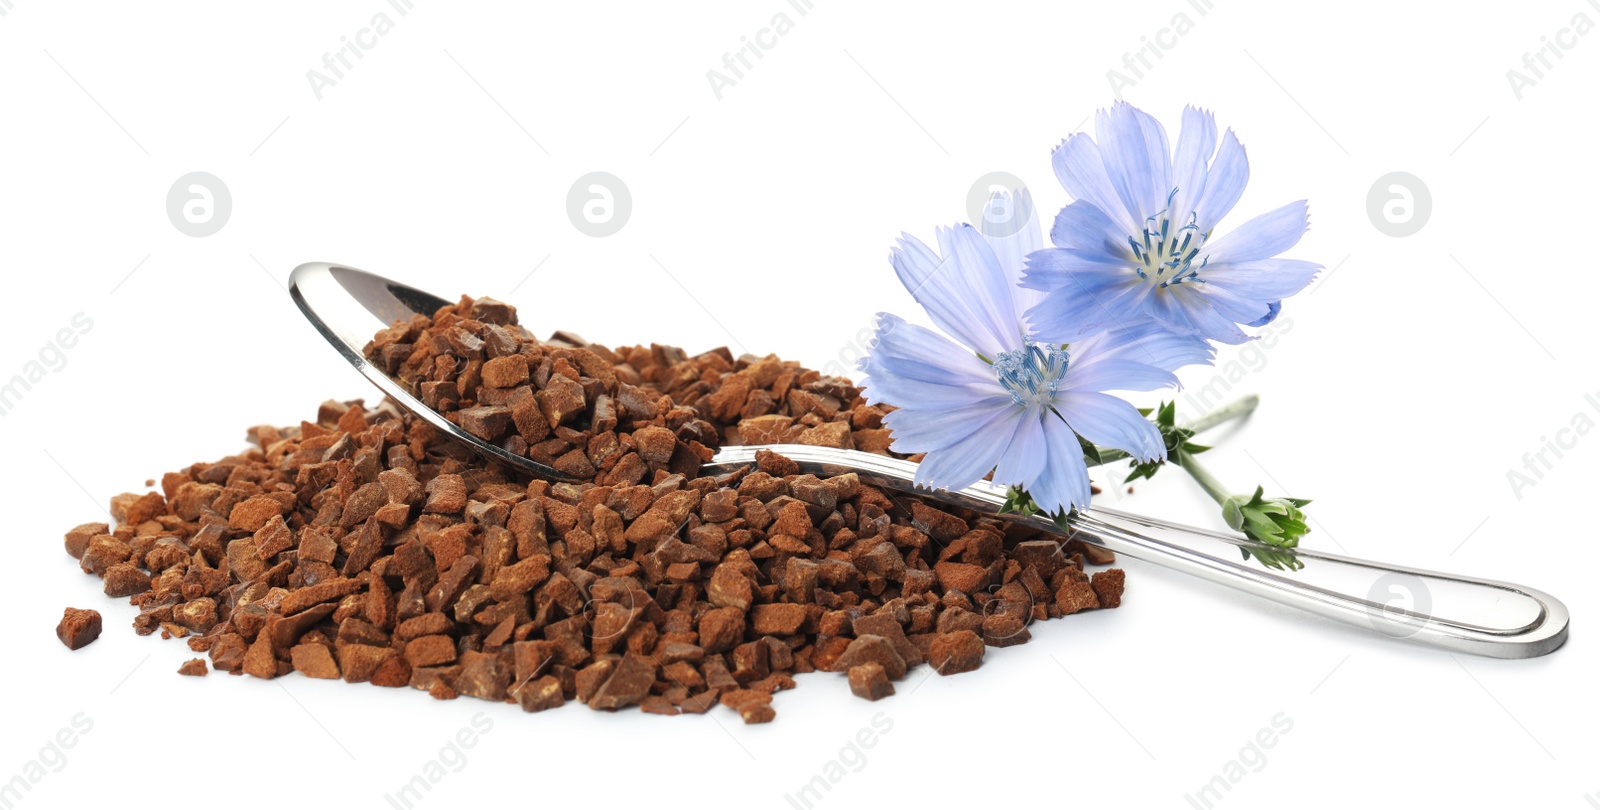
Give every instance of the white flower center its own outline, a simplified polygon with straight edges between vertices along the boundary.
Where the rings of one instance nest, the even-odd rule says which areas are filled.
[[[993,364],[997,379],[1019,406],[1049,408],[1059,383],[1065,375],[1069,366],[1069,353],[1065,348],[1026,342],[1023,349],[999,353]]]
[[[1157,289],[1164,289],[1172,285],[1206,283],[1199,275],[1208,258],[1199,255],[1208,235],[1199,229],[1193,212],[1188,213],[1187,224],[1179,224],[1173,220],[1171,201],[1178,191],[1174,188],[1168,197],[1168,207],[1146,218],[1143,234],[1129,237],[1129,244],[1136,260],[1134,269],[1140,278],[1152,284]]]

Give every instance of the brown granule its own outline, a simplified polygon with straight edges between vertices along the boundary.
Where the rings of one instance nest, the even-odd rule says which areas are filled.
[[[64,611],[63,617],[56,629],[56,633],[61,642],[71,650],[77,650],[93,642],[100,636],[102,629],[102,618],[100,612],[90,609],[80,609],[68,607]]]

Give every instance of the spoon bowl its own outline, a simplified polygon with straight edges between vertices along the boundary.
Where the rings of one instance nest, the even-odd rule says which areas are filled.
[[[558,481],[575,481],[560,471],[480,439],[426,405],[405,386],[365,358],[363,349],[378,329],[419,314],[430,316],[452,303],[422,290],[361,270],[327,263],[307,263],[293,270],[288,290],[304,315],[338,353],[395,402],[442,433],[466,445],[482,455],[531,476]]]

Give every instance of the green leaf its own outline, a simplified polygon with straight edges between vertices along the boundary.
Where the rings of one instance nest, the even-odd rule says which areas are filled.
[[[1099,451],[1099,448],[1081,436],[1077,436],[1089,466],[1099,466],[1104,464]]]
[[[1240,547],[1242,557],[1246,562],[1253,557],[1265,567],[1276,570],[1298,571],[1305,567],[1294,552],[1275,548],[1258,548]]]
[[[1014,486],[1007,489],[1007,498],[999,510],[999,514],[1016,514],[1026,517],[1036,514],[1040,511],[1038,507],[1029,495],[1024,491]]]
[[[1157,472],[1170,461],[1176,461],[1179,452],[1185,452],[1193,455],[1211,450],[1209,446],[1200,445],[1189,441],[1195,434],[1194,430],[1177,426],[1176,418],[1176,401],[1165,401],[1156,409],[1140,409],[1140,413],[1148,417],[1154,412],[1154,423],[1162,435],[1166,454],[1165,459],[1143,462],[1136,462],[1131,466],[1127,481],[1133,481],[1141,479],[1152,479]]]
[[[1147,479],[1151,479],[1160,467],[1165,465],[1165,460],[1160,460],[1149,462],[1137,462],[1133,464],[1125,481],[1131,482],[1142,478]]]

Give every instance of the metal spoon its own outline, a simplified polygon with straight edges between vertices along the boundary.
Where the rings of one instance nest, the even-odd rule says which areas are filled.
[[[1088,543],[1361,628],[1454,651],[1500,658],[1524,658],[1548,654],[1566,641],[1570,614],[1560,601],[1540,591],[1513,584],[1388,565],[1302,549],[1278,549],[1233,536],[1097,507],[1079,511],[1074,521],[1074,536]],[[420,313],[429,315],[452,302],[377,275],[334,264],[308,263],[294,269],[289,291],[302,312],[341,355],[387,395],[438,430],[487,457],[529,475],[554,480],[571,480],[561,472],[474,437],[419,401],[409,390],[365,359],[362,350],[379,328]],[[771,449],[793,459],[803,471],[824,477],[852,471],[871,484],[993,514],[1005,500],[1005,489],[982,482],[958,491],[924,489],[914,486],[915,463],[862,452],[801,445],[731,446],[720,450],[704,469],[715,474],[753,463],[757,449]],[[1240,557],[1249,555],[1304,567],[1294,571],[1272,571]],[[1050,520],[1035,517],[1017,518],[1046,531],[1063,534]]]

